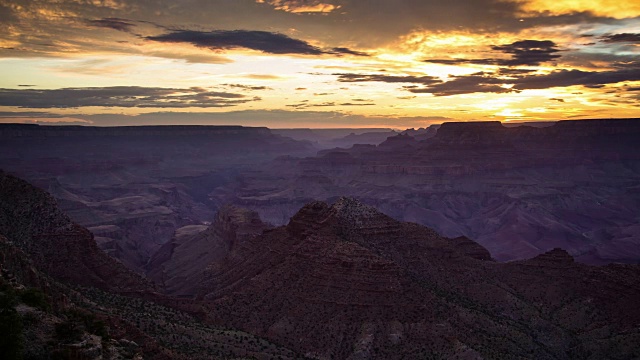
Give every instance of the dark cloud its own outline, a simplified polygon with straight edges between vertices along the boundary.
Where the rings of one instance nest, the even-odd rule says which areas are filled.
[[[492,65],[505,66],[536,66],[553,60],[560,57],[560,55],[554,54],[560,51],[555,43],[549,40],[523,40],[508,44],[491,46],[492,50],[512,55],[510,59],[485,58],[481,59],[434,59],[424,60],[426,62],[452,65],[463,64]]]
[[[491,47],[493,50],[500,51],[512,55],[512,59],[506,61],[503,65],[512,66],[524,65],[531,66],[538,65],[542,63],[561,57],[555,53],[560,51],[555,43],[549,40],[522,40],[510,44]]]
[[[399,83],[413,83],[427,85],[443,82],[439,78],[430,76],[398,76],[382,74],[360,74],[338,73],[339,74],[332,74],[338,76],[338,81],[343,82],[376,82]]]
[[[563,103],[565,102],[565,100],[561,98],[550,98],[549,100],[555,101]]]
[[[601,68],[609,69],[613,67],[616,68],[623,68],[640,67],[640,61],[638,58],[637,54],[631,54],[626,51],[616,52],[612,52],[613,50],[607,48],[607,52],[603,52],[599,51],[595,52],[589,51],[581,51],[568,53],[563,56],[562,63],[572,67],[590,68],[594,69]],[[608,45],[612,47],[617,45]]]
[[[304,108],[308,107],[308,105],[304,103],[300,103],[298,104],[289,104],[285,105],[286,107],[299,108]]]
[[[537,74],[531,75],[526,72],[513,74],[506,78],[500,72],[494,73],[481,72],[468,75],[454,76],[451,80],[444,82],[438,78],[427,76],[420,77],[414,76],[404,76],[360,74],[337,74],[338,81],[365,82],[411,83],[402,88],[413,93],[428,93],[437,96],[447,96],[472,93],[505,93],[533,89],[543,89],[556,87],[583,86],[590,88],[601,88],[608,84],[630,81],[640,81],[640,68],[630,68],[617,70],[605,71],[558,70],[547,74]]]
[[[430,93],[436,96],[447,96],[471,93],[485,92],[494,93],[502,93],[511,92],[511,89],[503,87],[505,81],[483,73],[474,74],[454,77],[454,79],[449,81],[436,83],[427,87],[423,87],[407,88],[407,90],[413,93]]]
[[[273,88],[266,86],[245,85],[243,84],[222,84],[225,86],[247,90],[253,91],[266,90],[273,90]]]
[[[605,43],[640,43],[640,33],[619,33],[621,34],[616,34],[608,35],[601,37]]]
[[[120,31],[127,32],[131,32],[136,25],[129,20],[118,18],[104,18],[96,20],[88,20],[87,23],[92,26],[98,27],[109,28]]]
[[[207,108],[232,106],[261,99],[257,98],[248,99],[244,95],[235,93],[210,91],[200,88],[182,89],[128,86],[119,86],[115,87],[96,87],[52,89],[43,90],[33,89],[0,89],[0,106],[12,106],[24,108],[73,108],[93,106],[102,107],[170,108],[181,108],[192,107]]]
[[[200,47],[204,47],[216,50],[224,50],[240,48],[245,48],[273,54],[295,54],[318,55],[326,53],[321,49],[301,40],[291,38],[283,34],[264,31],[230,30],[220,30],[208,32],[189,30],[176,30],[166,34],[155,36],[149,36],[145,39],[161,42],[180,43],[189,43]]]
[[[353,50],[343,47],[336,47],[331,50],[332,53],[340,55],[343,54],[368,57],[369,56],[371,56],[367,53]]]
[[[554,87],[565,87],[579,85],[594,88],[598,88],[605,85],[627,81],[640,81],[640,68],[635,68],[631,69],[627,69],[597,72],[584,71],[578,70],[559,70],[546,74],[527,76],[517,79],[513,88],[518,90],[533,89],[542,89]]]
[[[505,68],[500,68],[497,72],[498,74],[508,76],[514,76],[527,74],[532,73],[538,71],[534,69],[525,69]]]
[[[295,39],[283,34],[264,31],[234,30],[219,30],[206,32],[202,31],[188,30],[173,30],[172,32],[156,36],[148,36],[144,39],[161,42],[178,43],[189,43],[199,47],[203,47],[215,50],[227,50],[241,48],[245,48],[272,54],[299,54],[303,55],[344,54],[348,54],[362,56],[368,56],[367,54],[341,47],[334,48],[330,50],[324,50],[318,47],[314,46],[303,40]]]

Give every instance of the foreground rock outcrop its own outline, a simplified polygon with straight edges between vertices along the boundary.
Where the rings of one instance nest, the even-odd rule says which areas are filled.
[[[448,358],[515,358],[560,359],[613,357],[626,358],[640,355],[638,327],[640,312],[634,304],[640,300],[640,267],[629,265],[594,267],[578,263],[564,250],[556,249],[529,260],[504,264],[493,261],[486,249],[466,238],[448,239],[423,226],[397,221],[351,198],[340,198],[332,206],[322,202],[311,202],[297,212],[286,226],[266,230],[231,250],[226,258],[209,266],[200,287],[200,295],[207,307],[209,322],[228,324],[268,338],[312,357],[345,359]]]
[[[0,234],[4,235],[12,244],[27,254],[39,270],[55,278],[81,285],[90,286],[116,292],[149,292],[153,290],[151,284],[129,270],[98,248],[92,234],[86,229],[74,223],[57,208],[56,200],[46,192],[36,188],[24,181],[0,171]]]
[[[73,222],[58,209],[52,196],[20,179],[0,171],[0,359],[40,358],[105,359],[225,359],[243,357],[262,359],[280,358],[285,359],[300,358],[296,353],[242,331],[203,324],[200,304],[187,300],[168,297],[155,292],[154,286],[99,249],[89,231]]]

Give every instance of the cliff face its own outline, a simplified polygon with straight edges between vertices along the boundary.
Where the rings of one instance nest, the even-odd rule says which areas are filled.
[[[22,180],[0,171],[0,234],[5,236],[9,241],[28,255],[39,270],[57,279],[81,285],[92,286],[117,292],[138,292],[151,291],[152,287],[141,278],[133,274],[120,263],[109,257],[97,247],[92,234],[87,230],[74,223],[57,208],[56,202],[52,196]]]
[[[230,206],[226,206],[219,210],[212,225],[203,230],[192,232],[178,230],[175,236],[154,255],[147,266],[147,274],[148,278],[161,285],[163,291],[169,295],[193,297],[202,281],[204,271],[210,264],[221,261],[227,256],[229,252],[242,245],[249,239],[262,233],[268,226],[261,221],[256,213],[248,210]]]

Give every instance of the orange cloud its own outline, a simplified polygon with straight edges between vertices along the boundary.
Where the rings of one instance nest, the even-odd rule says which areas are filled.
[[[589,0],[567,0],[563,1],[553,0],[515,0],[522,4],[522,8],[527,12],[536,13],[547,11],[558,15],[579,12],[590,12],[596,15],[605,16],[621,19],[622,18],[630,18],[640,16],[640,2],[634,1]]]

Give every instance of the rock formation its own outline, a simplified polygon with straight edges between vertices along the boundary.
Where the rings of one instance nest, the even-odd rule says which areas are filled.
[[[201,305],[191,301],[163,296],[155,292],[151,284],[99,249],[89,231],[73,222],[58,209],[53,196],[15,177],[0,171],[0,357],[4,359],[39,358],[64,358],[105,360],[130,359],[182,360],[193,359],[224,359],[246,357],[261,359],[281,358],[286,359],[301,358],[296,353],[244,332],[226,327],[205,325],[201,321]]]
[[[326,150],[311,158],[290,159],[241,174],[237,181],[211,191],[210,196],[217,203],[232,203],[257,211],[264,220],[279,225],[284,224],[305,203],[315,200],[332,202],[340,196],[352,196],[400,220],[416,222],[428,226],[449,237],[465,236],[479,242],[498,260],[505,261],[529,258],[558,247],[564,248],[579,261],[594,264],[605,264],[613,262],[636,263],[640,262],[640,217],[640,141],[640,119],[563,121],[542,127],[526,126],[504,126],[497,122],[463,123],[443,123],[434,136],[423,140],[415,139],[410,131],[392,138],[377,146],[355,146],[350,149]]]
[[[313,202],[306,205],[292,217],[288,225],[264,231],[261,235],[251,237],[241,246],[235,247],[223,261],[210,264],[199,292],[208,307],[209,321],[228,324],[266,337],[313,357],[345,359],[366,358],[394,359],[403,357],[416,358],[556,358],[607,357],[612,349],[621,358],[640,355],[635,329],[640,317],[634,302],[640,301],[640,267],[627,265],[592,267],[577,263],[565,250],[556,249],[530,260],[504,264],[493,261],[485,249],[467,238],[448,239],[427,228],[416,224],[399,222],[351,198],[340,198],[332,206],[322,202]]]
[[[212,219],[219,204],[209,201],[207,194],[217,187],[231,181],[238,171],[283,155],[309,155],[316,152],[312,145],[273,134],[268,128],[252,128],[237,126],[144,126],[124,127],[44,126],[17,124],[0,124],[0,169],[21,177],[54,195],[60,207],[77,223],[88,228],[96,237],[99,247],[142,275],[151,256],[173,237],[176,230],[185,226],[200,225]]]
[[[59,280],[76,284],[95,287],[115,292],[138,292],[151,291],[152,287],[140,277],[132,273],[120,263],[107,255],[98,248],[92,234],[84,228],[74,223],[58,209],[54,197],[13,176],[0,171],[0,234],[4,235],[12,244],[27,254],[39,270]]]
[[[211,263],[218,262],[225,258],[229,252],[240,246],[251,237],[261,234],[268,226],[260,221],[257,213],[236,207],[226,206],[219,210],[212,225],[204,229],[189,232],[179,228],[175,237],[163,246],[152,258],[148,265],[148,277],[161,286],[168,295],[193,297],[201,284],[204,271]]]

